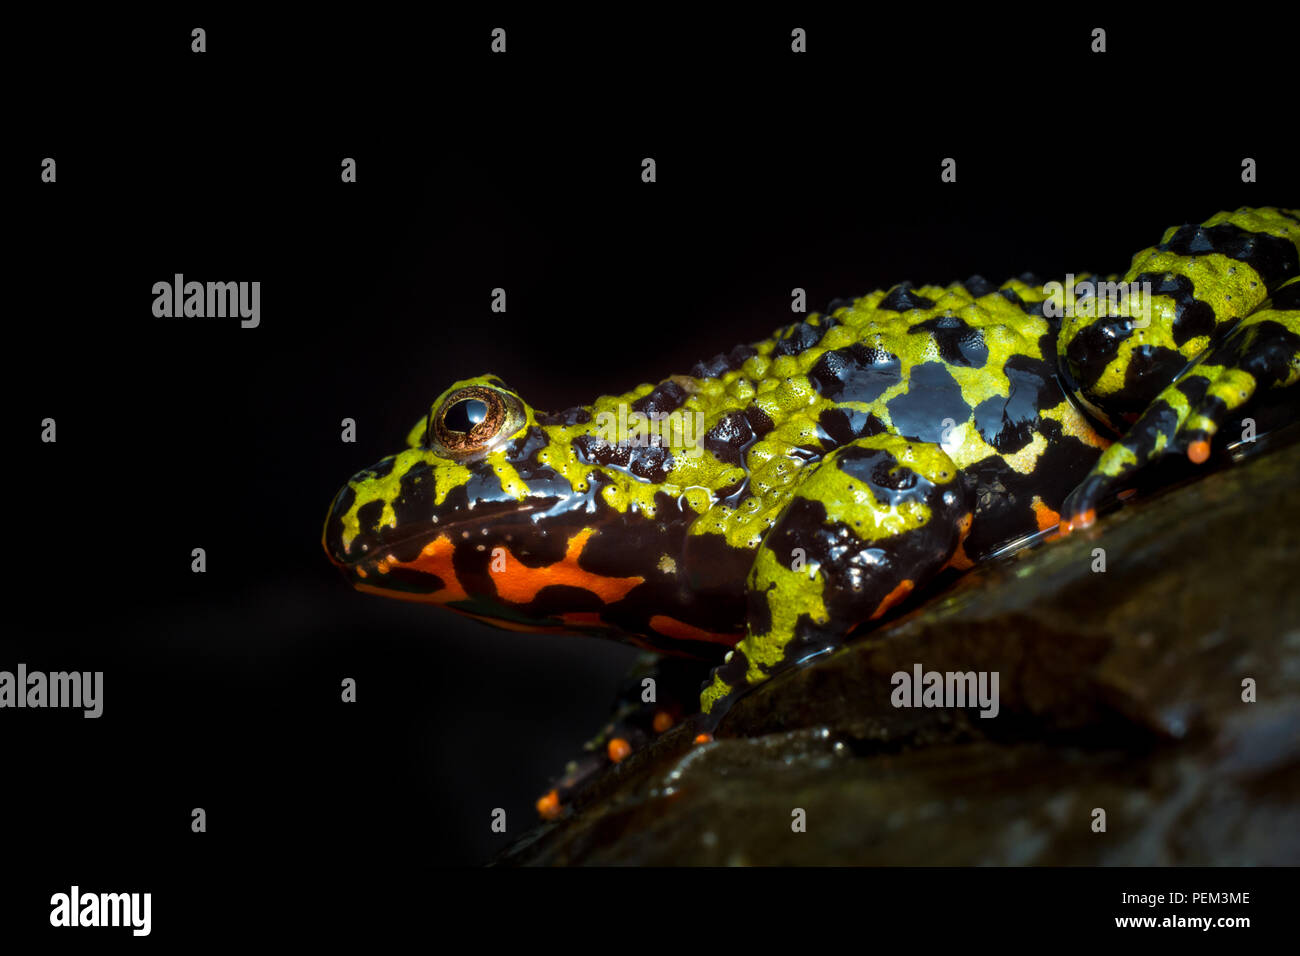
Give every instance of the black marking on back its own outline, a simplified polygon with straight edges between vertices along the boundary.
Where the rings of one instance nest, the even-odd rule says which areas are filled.
[[[1300,253],[1290,240],[1264,233],[1250,232],[1230,223],[1224,223],[1214,226],[1184,225],[1175,231],[1168,240],[1155,247],[1161,251],[1168,251],[1187,256],[1217,254],[1245,263],[1260,275],[1267,289],[1272,290],[1287,279],[1300,274]]]
[[[1139,283],[1149,283],[1153,294],[1168,296],[1175,301],[1175,318],[1171,330],[1175,344],[1181,346],[1194,337],[1213,334],[1217,324],[1213,308],[1207,303],[1195,298],[1193,283],[1187,276],[1167,273],[1142,273],[1134,280]]]
[[[755,435],[760,438],[771,432],[775,427],[775,423],[767,413],[757,405],[751,404],[744,409],[744,414]]]
[[[959,424],[968,420],[972,410],[962,396],[960,387],[944,363],[928,362],[913,367],[909,380],[907,393],[895,397],[887,405],[896,433],[908,439],[937,443],[941,442],[946,420]]]
[[[580,457],[585,463],[617,468],[627,471],[636,476],[656,483],[663,482],[672,466],[671,452],[665,447],[657,445],[631,446],[624,444],[612,444],[597,435],[581,435],[574,439],[573,444]]]
[[[1038,420],[1039,411],[1056,390],[1049,367],[1041,360],[1018,355],[1008,360],[1003,369],[1010,382],[1009,397],[992,396],[979,404],[973,412],[976,427],[985,441],[1000,452],[1009,454],[1020,450],[1031,442]]]
[[[758,354],[756,349],[747,345],[737,345],[727,353],[719,353],[711,358],[696,363],[691,369],[688,374],[696,378],[716,378],[722,376],[726,372],[739,369],[751,357]]]
[[[826,351],[809,371],[809,377],[818,393],[833,401],[872,402],[891,386],[901,381],[901,363],[897,357],[882,349],[869,348],[859,342],[844,348]]]
[[[1079,331],[1067,346],[1064,358],[1072,378],[1085,392],[1090,390],[1100,378],[1108,364],[1116,357],[1121,343],[1134,334],[1131,320],[1124,318],[1111,318],[1095,321]]]
[[[685,389],[672,379],[660,383],[649,393],[631,404],[631,410],[649,415],[670,413],[680,407],[685,401],[688,395]]]
[[[872,436],[886,432],[888,428],[884,422],[872,413],[846,407],[832,407],[824,410],[819,417],[818,423],[823,444],[834,447],[844,445],[860,438]]]
[[[755,433],[744,411],[735,411],[723,417],[705,434],[703,443],[705,448],[721,461],[734,465],[741,464],[744,451],[755,441]]]
[[[1015,305],[1023,311],[1027,311],[1026,304],[1015,290],[1007,288],[998,290],[998,294],[1008,301]]]
[[[911,283],[904,282],[893,287],[877,306],[878,310],[901,312],[917,309],[930,309],[934,307],[934,301],[913,291]]]
[[[777,342],[771,354],[775,357],[787,355],[796,355],[816,345],[825,333],[827,326],[817,326],[805,321],[782,328],[776,334]],[[829,325],[839,324],[830,320]]]
[[[969,326],[957,315],[944,315],[916,324],[908,329],[908,334],[931,333],[939,347],[941,357],[949,364],[973,368],[982,368],[988,359],[988,350],[981,330]]]

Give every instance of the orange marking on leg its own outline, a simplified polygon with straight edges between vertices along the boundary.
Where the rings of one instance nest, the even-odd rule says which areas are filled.
[[[1126,500],[1132,497],[1136,494],[1136,489],[1130,488],[1119,491],[1116,497],[1120,500]]]
[[[569,539],[565,556],[556,563],[541,567],[527,567],[506,550],[505,569],[493,575],[498,594],[503,600],[517,604],[528,604],[545,586],[560,585],[578,588],[592,592],[606,604],[615,603],[644,581],[642,576],[622,577],[610,577],[587,571],[579,566],[579,559],[587,543],[594,533],[591,528],[585,528]]]
[[[1035,495],[1031,503],[1032,508],[1035,514],[1039,531],[1047,531],[1059,526],[1061,521],[1061,515],[1044,504],[1039,496]]]
[[[536,807],[538,814],[545,820],[553,820],[559,817],[562,810],[557,791],[553,790],[537,800]]]
[[[619,763],[631,754],[632,749],[628,741],[622,738],[613,738],[608,742],[607,749],[607,753],[610,760],[614,763]]]
[[[700,733],[694,738],[693,743],[696,745],[712,742],[713,738],[711,734],[707,733]]]
[[[665,615],[655,615],[649,621],[650,627],[658,633],[674,638],[683,640],[723,644],[727,646],[735,646],[744,634],[739,632],[728,634],[706,631]]]
[[[1063,521],[1061,525],[1061,535],[1063,536],[1075,530],[1081,530],[1089,527],[1095,523],[1096,517],[1095,509],[1090,508],[1071,519]]]
[[[661,734],[665,732],[673,726],[674,721],[672,716],[668,711],[660,710],[655,713],[652,726],[656,733]]]
[[[914,582],[908,578],[901,582],[882,600],[870,619],[874,620],[882,616],[890,609],[906,598],[914,588]]]
[[[963,571],[968,570],[974,566],[975,562],[968,557],[964,551],[964,545],[959,545],[957,549],[947,563],[945,567],[950,567],[956,570]]]
[[[1196,464],[1202,464],[1209,458],[1211,446],[1209,442],[1204,440],[1198,440],[1189,444],[1187,452],[1189,459]]]
[[[959,542],[953,554],[944,566],[963,571],[973,567],[975,562],[968,557],[964,549],[964,543],[971,529],[973,522],[973,513],[966,513],[959,522]]]

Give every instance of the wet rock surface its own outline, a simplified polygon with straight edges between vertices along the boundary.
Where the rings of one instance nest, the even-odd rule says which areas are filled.
[[[499,856],[501,864],[1119,864],[1295,864],[1300,862],[1300,496],[1300,444],[1293,443],[1106,515],[1096,527],[969,574],[915,611],[833,653],[769,682],[734,705],[712,743],[695,747],[691,725],[680,725],[593,783],[561,820],[536,827]],[[891,675],[921,664],[925,671],[998,672],[999,710],[995,718],[981,718],[977,709],[895,708]],[[1256,681],[1257,702],[1243,702],[1243,680]],[[806,814],[806,833],[791,830],[796,808]],[[1105,811],[1105,832],[1093,832],[1095,809]],[[1105,551],[1105,572],[1094,571],[1097,548]]]

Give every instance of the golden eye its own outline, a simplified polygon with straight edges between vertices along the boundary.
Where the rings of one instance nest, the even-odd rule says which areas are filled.
[[[520,428],[524,420],[523,410],[517,398],[510,393],[484,386],[466,386],[448,394],[432,412],[427,436],[430,447],[444,456],[463,460],[485,454]]]

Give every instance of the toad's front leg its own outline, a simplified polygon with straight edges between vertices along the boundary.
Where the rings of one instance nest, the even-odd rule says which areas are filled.
[[[955,555],[971,520],[958,470],[939,445],[910,441],[888,434],[853,441],[828,454],[800,485],[761,545],[746,584],[747,634],[711,676],[700,697],[706,730],[711,730],[737,696],[784,669],[839,645],[858,624],[880,617],[939,572]]]

